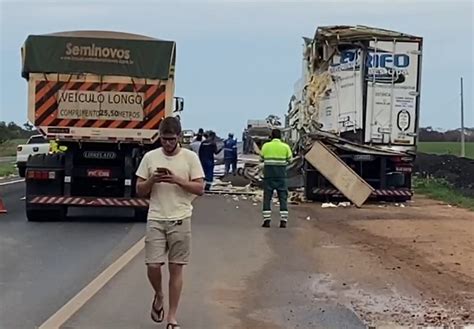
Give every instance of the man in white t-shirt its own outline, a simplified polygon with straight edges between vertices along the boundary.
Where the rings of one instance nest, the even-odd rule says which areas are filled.
[[[183,268],[189,260],[191,245],[191,229],[192,201],[204,193],[204,173],[198,157],[194,152],[181,148],[178,142],[181,131],[180,121],[175,118],[169,117],[163,120],[160,125],[160,139],[162,147],[146,153],[137,170],[137,193],[141,196],[150,198],[145,244],[145,261],[147,265],[148,278],[155,292],[151,314],[153,321],[161,323],[164,319],[164,298],[162,288],[161,266],[165,264],[168,257],[170,277],[169,286],[169,310],[167,316],[167,329],[180,329],[176,319],[176,315],[183,283]]]

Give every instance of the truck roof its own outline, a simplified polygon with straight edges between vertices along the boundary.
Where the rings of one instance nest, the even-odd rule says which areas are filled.
[[[88,73],[102,76],[111,75],[162,80],[173,79],[176,54],[175,53],[175,41],[162,40],[142,35],[109,31],[67,31],[41,35],[32,35],[28,36],[22,49],[22,76],[28,80],[30,73],[40,73],[81,74]]]
[[[326,26],[318,27],[315,33],[314,40],[343,40],[347,41],[356,40],[365,40],[377,38],[381,40],[385,39],[394,40],[392,39],[401,40],[420,40],[423,38],[416,36],[407,34],[400,32],[378,28],[361,25],[350,26],[348,25],[336,25],[332,26]]]

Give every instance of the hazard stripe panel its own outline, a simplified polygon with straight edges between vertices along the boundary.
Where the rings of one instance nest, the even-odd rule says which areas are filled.
[[[85,197],[68,197],[46,196],[35,196],[28,199],[28,203],[35,204],[61,205],[82,206],[112,207],[120,206],[125,207],[132,207],[145,208],[149,206],[149,200],[140,198],[107,198]]]
[[[411,190],[405,189],[399,189],[395,190],[387,189],[378,189],[372,192],[372,196],[413,196],[413,192]],[[322,189],[318,188],[313,190],[314,195],[315,194],[322,195],[341,196],[343,195],[337,190],[335,189]]]
[[[138,129],[157,129],[164,116],[166,94],[164,85],[134,84],[108,83],[74,82],[44,81],[37,81],[35,89],[35,126],[64,127],[91,128],[115,128]],[[79,91],[77,90],[86,91],[108,92],[112,91],[119,92],[133,92],[145,94],[143,106],[144,116],[143,121],[111,120],[63,119],[58,117],[58,92],[67,90]]]

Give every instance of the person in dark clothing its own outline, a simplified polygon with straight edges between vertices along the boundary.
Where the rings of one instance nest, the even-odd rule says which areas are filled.
[[[225,175],[229,174],[230,169],[232,166],[232,171],[233,175],[236,175],[237,167],[237,160],[238,156],[237,151],[237,141],[232,133],[229,133],[228,137],[229,138],[224,141],[224,153],[225,171]]]
[[[214,169],[214,155],[220,152],[217,147],[216,141],[216,137],[215,133],[211,131],[207,135],[206,139],[201,143],[199,150],[199,157],[204,171],[205,177],[205,190],[209,191],[213,181]]]
[[[204,133],[203,128],[199,128],[199,129],[195,137],[194,136],[194,141],[198,141],[200,142],[204,139],[203,138]]]

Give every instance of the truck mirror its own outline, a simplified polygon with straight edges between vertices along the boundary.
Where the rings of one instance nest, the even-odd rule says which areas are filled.
[[[175,97],[175,103],[173,112],[182,112],[184,109],[184,98],[180,97]]]

